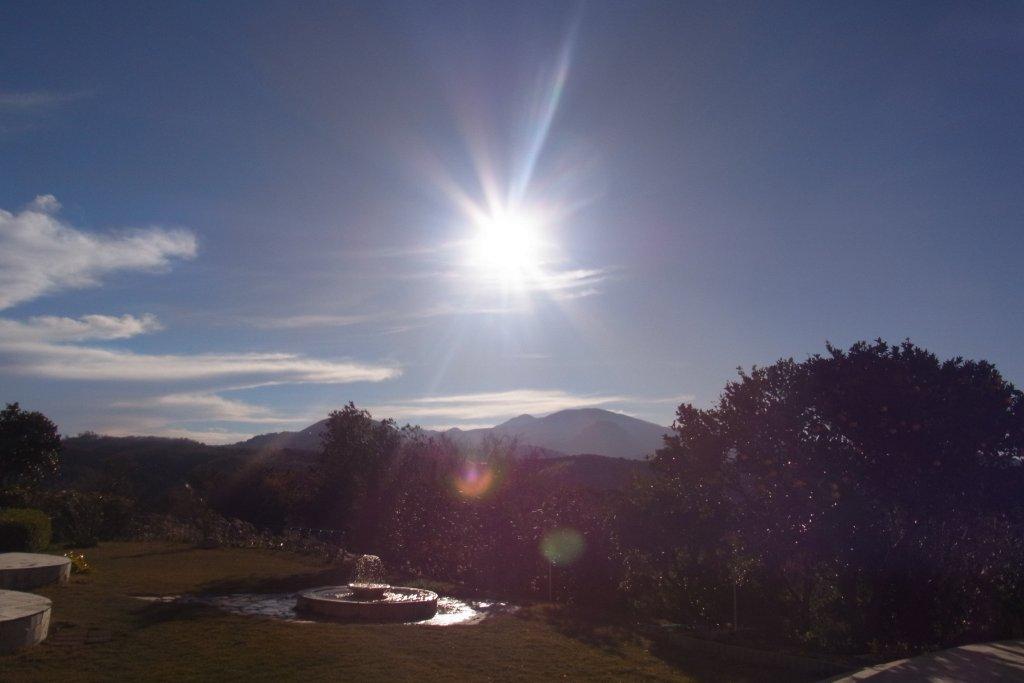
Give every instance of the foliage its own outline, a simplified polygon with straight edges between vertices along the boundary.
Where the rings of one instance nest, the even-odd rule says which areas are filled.
[[[51,541],[51,523],[49,517],[40,510],[21,508],[9,508],[0,511],[0,551],[11,551],[36,552],[47,548]]]
[[[35,486],[48,477],[55,475],[58,471],[61,442],[55,425],[41,413],[22,410],[18,403],[10,403],[0,413],[0,488],[18,485]]]
[[[64,556],[71,560],[71,572],[77,574],[87,574],[93,571],[92,567],[86,559],[83,553],[72,551],[64,552]]]
[[[196,481],[196,485],[209,490],[208,498],[210,506],[223,515],[241,518],[265,528],[279,530],[289,527],[305,526],[307,512],[312,508],[313,496],[321,480],[312,464],[312,459],[308,453],[282,452],[272,459],[259,458],[242,461],[230,471],[222,471],[216,468],[193,473],[190,478]]]
[[[1008,611],[1002,596],[1015,592],[1024,555],[1021,458],[1024,453],[1024,397],[988,363],[957,358],[943,362],[908,341],[896,347],[881,341],[856,344],[847,351],[828,346],[828,354],[797,363],[789,359],[743,374],[726,388],[717,406],[706,410],[680,405],[673,433],[653,461],[660,478],[638,507],[644,526],[663,530],[635,555],[649,565],[638,573],[666,576],[688,611],[723,614],[720,586],[748,582],[757,586],[752,610],[773,617],[794,634],[829,647],[860,648],[873,639],[922,647],[1002,634]]]
[[[16,506],[30,506],[44,511],[52,521],[54,540],[72,547],[86,547],[95,545],[98,540],[121,538],[125,537],[136,515],[136,506],[132,499],[111,494],[67,489],[59,490],[41,490],[18,487],[0,493],[0,504]]]
[[[354,549],[359,550],[370,547],[374,538],[378,520],[374,503],[378,496],[385,477],[401,443],[401,435],[393,420],[374,421],[367,411],[357,409],[351,402],[341,410],[331,412],[327,420],[319,462],[321,484],[315,500],[316,514],[322,525],[345,530]]]
[[[207,496],[221,484],[218,474],[234,472],[253,453],[230,447],[209,446],[185,439],[173,439],[154,437],[115,437],[91,435],[87,433],[64,440],[64,454],[61,471],[62,486],[88,491],[93,491],[136,499],[142,508],[157,512],[167,501],[165,495],[168,490],[188,484],[197,489],[202,496]]]
[[[519,449],[514,441],[491,440],[472,453],[460,453],[453,443],[443,437],[407,433],[376,499],[378,524],[375,549],[389,566],[414,574],[504,594],[548,596],[549,590],[557,599],[607,605],[616,600],[616,554],[611,524],[613,501],[605,493],[564,485],[558,479],[544,476],[544,461],[514,456]],[[543,556],[542,546],[553,531],[572,536],[574,553],[563,555],[564,565],[556,566]]]

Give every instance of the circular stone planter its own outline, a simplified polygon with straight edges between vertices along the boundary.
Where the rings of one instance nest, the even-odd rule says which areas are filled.
[[[350,588],[341,586],[311,590],[298,595],[296,610],[302,613],[316,615],[340,621],[385,622],[414,622],[433,618],[437,611],[437,594],[429,590],[403,587],[390,587],[379,600],[358,600]]]
[[[0,554],[0,589],[18,590],[34,588],[53,583],[65,583],[69,580],[71,563],[69,558],[61,556],[30,553],[10,552]]]
[[[47,637],[49,628],[52,602],[47,598],[27,593],[5,590],[0,590],[0,653],[7,653],[25,647],[37,644]]]

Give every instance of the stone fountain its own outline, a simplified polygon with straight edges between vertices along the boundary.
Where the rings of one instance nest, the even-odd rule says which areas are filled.
[[[410,622],[431,619],[436,614],[438,595],[432,591],[407,587],[394,587],[384,582],[383,564],[378,556],[364,555],[357,560],[353,580],[346,586],[335,586],[316,589],[300,593],[297,604],[297,611],[343,621]]]

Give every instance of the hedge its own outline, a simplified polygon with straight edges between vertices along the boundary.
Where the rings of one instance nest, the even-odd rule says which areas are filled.
[[[52,534],[51,520],[46,514],[39,510],[24,508],[9,508],[0,511],[0,551],[12,551],[35,552],[45,549],[50,545]]]
[[[51,518],[53,541],[66,547],[90,547],[100,540],[121,540],[127,536],[135,516],[135,502],[129,498],[103,493],[72,490],[33,490],[22,488],[12,488],[0,492],[0,507],[34,508],[42,511]]]

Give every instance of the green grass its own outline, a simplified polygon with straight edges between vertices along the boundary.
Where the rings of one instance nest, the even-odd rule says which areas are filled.
[[[151,680],[298,680],[418,681],[510,680],[799,681],[808,677],[706,657],[674,656],[625,628],[605,625],[600,620],[577,618],[565,610],[541,605],[472,625],[445,627],[390,625],[295,624],[271,619],[229,615],[204,606],[145,603],[131,596],[205,591],[289,590],[341,580],[333,571],[302,556],[265,551],[234,549],[200,550],[179,544],[110,543],[84,551],[95,571],[87,575],[73,575],[70,584],[37,590],[53,600],[52,642],[0,658],[0,679],[6,681]]]

